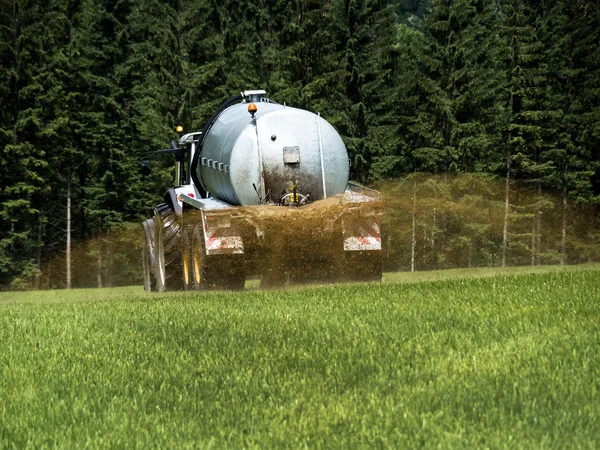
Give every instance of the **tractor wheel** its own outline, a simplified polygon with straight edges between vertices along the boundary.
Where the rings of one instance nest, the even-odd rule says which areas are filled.
[[[374,250],[370,251],[345,251],[345,261],[344,280],[351,282],[380,282],[382,278],[382,252],[379,250]]]
[[[181,233],[180,224],[173,208],[166,204],[160,204],[155,210],[154,224],[155,234],[155,265],[156,287],[158,292],[177,290],[181,290],[183,286],[181,272]]]
[[[149,219],[142,224],[144,233],[144,241],[142,251],[143,277],[144,283],[144,290],[148,292],[156,291],[156,279],[153,272],[154,247],[153,242],[153,219]]]
[[[193,252],[192,241],[192,236],[194,228],[193,225],[185,225],[182,231],[182,246],[181,250],[182,258],[182,272],[183,286],[184,290],[193,290],[195,285],[194,282],[194,270],[192,252]]]

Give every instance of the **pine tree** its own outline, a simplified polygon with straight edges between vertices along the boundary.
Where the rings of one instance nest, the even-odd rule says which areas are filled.
[[[568,100],[569,108],[566,112],[566,132],[569,138],[562,146],[572,143],[568,151],[567,176],[568,189],[572,198],[580,202],[597,202],[600,194],[600,153],[596,150],[600,145],[600,57],[600,7],[596,2],[578,1],[563,6],[562,23],[559,33],[568,33],[572,38],[561,41],[564,45],[556,51],[563,51],[570,56],[568,71],[562,72],[556,81],[556,86],[561,87]]]
[[[547,176],[546,183],[548,187],[562,194],[562,236],[560,249],[562,265],[566,262],[568,204],[574,199],[580,202],[591,201],[593,194],[592,177],[597,167],[593,162],[592,152],[581,138],[587,134],[584,130],[582,120],[588,109],[583,106],[585,79],[593,65],[589,67],[580,59],[581,49],[586,47],[589,31],[579,5],[551,2],[546,11],[544,25],[547,65],[553,69],[548,77],[550,101],[557,111],[552,117],[552,125],[555,132],[553,136],[553,144],[543,155],[552,162],[554,170]]]
[[[374,159],[398,154],[399,148],[397,121],[397,91],[395,86],[398,54],[394,45],[396,38],[396,18],[393,5],[387,2],[379,2],[367,0],[348,0],[334,5],[334,27],[339,45],[337,50],[343,64],[343,73],[336,72],[336,76],[343,75],[343,79],[337,78],[346,91],[331,103],[337,109],[332,122],[344,137],[352,162],[351,175],[362,182],[381,175],[381,168],[373,167]]]
[[[506,110],[504,129],[504,152],[506,184],[505,191],[505,208],[502,253],[502,267],[508,263],[508,256],[509,235],[512,247],[525,246],[524,241],[531,238],[531,232],[510,233],[509,228],[511,213],[510,191],[513,179],[520,179],[539,184],[552,165],[544,159],[551,144],[550,136],[552,132],[547,126],[552,115],[547,97],[547,67],[544,63],[544,53],[536,21],[536,15],[524,0],[512,0],[504,4],[502,15],[503,22],[502,33],[507,44],[505,70],[507,75]],[[523,220],[539,220],[539,206],[534,201],[528,208],[535,212],[514,211],[513,222],[519,217]]]
[[[339,107],[339,95],[334,94],[341,88],[342,70],[335,45],[334,32],[335,13],[334,6],[317,0],[301,0],[297,2],[289,2],[286,11],[292,19],[283,25],[279,40],[279,51],[282,56],[277,72],[280,79],[273,79],[271,83],[276,89],[276,98],[298,107],[320,112],[330,121],[340,127],[342,123]]]
[[[16,276],[31,274],[40,267],[36,257],[40,248],[39,231],[45,220],[42,212],[43,200],[48,191],[46,151],[49,145],[42,136],[43,112],[39,97],[43,92],[44,62],[48,61],[46,37],[49,33],[54,18],[48,13],[49,6],[47,2],[31,2],[23,0],[4,3],[2,10],[2,60],[6,70],[1,71],[7,82],[3,89],[1,114],[2,130],[0,141],[3,149],[0,177],[2,181],[0,215],[0,285],[6,285]]]
[[[156,158],[152,177],[140,184],[137,169],[132,163],[147,155],[149,151],[164,148],[169,141],[175,137],[174,130],[177,125],[182,125],[187,129],[189,118],[189,105],[184,101],[185,81],[187,74],[187,63],[184,58],[182,46],[182,5],[178,2],[165,2],[153,0],[141,0],[132,5],[131,11],[123,18],[126,23],[128,46],[122,62],[117,65],[117,70],[123,73],[124,84],[128,85],[128,91],[123,93],[124,110],[121,119],[127,128],[128,139],[145,143],[145,146],[124,146],[122,152],[123,178],[130,187],[135,186],[137,205],[127,198],[125,207],[129,216],[134,216],[142,211],[151,212],[156,202],[157,196],[163,194],[166,187],[172,182],[173,157]]]
[[[478,162],[495,157],[498,134],[494,126],[496,119],[502,112],[498,107],[502,83],[501,73],[497,65],[500,42],[497,35],[497,24],[495,12],[488,0],[434,0],[432,4],[432,10],[425,20],[425,31],[431,44],[428,78],[434,81],[444,94],[444,98],[439,100],[432,106],[434,126],[440,136],[439,151],[444,159],[444,170],[457,171],[470,171],[486,169]]]
[[[53,25],[45,37],[45,42],[48,47],[46,54],[48,59],[40,78],[43,90],[38,99],[42,108],[44,123],[40,130],[45,142],[51,143],[47,150],[52,193],[51,197],[54,201],[46,202],[51,205],[60,204],[61,208],[46,208],[45,214],[50,224],[64,230],[64,235],[59,238],[64,244],[66,255],[65,280],[67,289],[72,287],[71,249],[75,237],[74,228],[75,219],[73,211],[75,205],[74,194],[77,189],[76,176],[78,169],[85,157],[81,144],[80,135],[83,126],[79,121],[79,109],[82,103],[81,90],[76,81],[77,73],[75,66],[78,51],[72,40],[74,24],[80,11],[80,5],[75,2],[57,2],[45,19]]]
[[[226,13],[225,3],[212,0],[204,0],[196,2],[186,2],[181,13],[181,49],[186,69],[184,73],[183,88],[181,103],[184,113],[184,122],[193,129],[200,129],[222,101],[235,94],[224,88],[227,70],[227,56],[224,51],[224,25]],[[235,92],[240,91],[237,87]]]
[[[600,152],[596,149],[600,147],[600,19],[600,5],[596,2],[589,0],[579,0],[572,3],[571,7],[576,10],[573,14],[576,18],[578,26],[578,42],[574,49],[574,66],[584,68],[583,83],[579,97],[579,103],[581,112],[579,134],[581,146],[591,154],[587,166],[594,174],[592,180],[596,204],[600,195]]]

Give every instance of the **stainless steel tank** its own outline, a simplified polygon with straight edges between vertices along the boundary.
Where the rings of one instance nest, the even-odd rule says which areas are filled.
[[[295,184],[298,194],[308,195],[310,200],[317,200],[344,192],[348,181],[349,171],[348,154],[342,139],[332,126],[320,116],[307,111],[269,102],[262,96],[253,96],[249,100],[229,107],[220,114],[204,138],[203,147],[196,166],[196,174],[206,190],[216,198],[235,205],[253,205],[261,203],[265,199],[276,199],[286,192],[290,192]],[[257,110],[253,115],[249,111],[250,100],[254,100]]]

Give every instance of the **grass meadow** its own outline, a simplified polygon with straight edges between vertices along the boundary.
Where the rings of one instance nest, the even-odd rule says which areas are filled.
[[[328,448],[488,448],[559,449],[600,447],[600,265],[565,268],[452,271],[411,274],[385,274],[383,284],[354,284],[262,291],[251,289],[242,292],[146,294],[140,287],[98,290],[49,291],[0,293],[0,448]]]

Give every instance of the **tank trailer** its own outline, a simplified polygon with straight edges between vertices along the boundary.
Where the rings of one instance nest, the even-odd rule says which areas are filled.
[[[157,151],[176,155],[176,186],[167,190],[163,202],[155,208],[154,216],[142,223],[144,232],[143,259],[144,287],[147,291],[229,289],[244,289],[246,277],[260,277],[261,287],[317,282],[358,281],[380,281],[382,273],[380,222],[383,206],[379,192],[349,182],[349,157],[342,139],[332,126],[318,114],[276,103],[267,98],[264,90],[242,92],[223,103],[206,123],[201,131],[184,134],[170,149]],[[149,162],[143,161],[143,173],[149,174]]]

